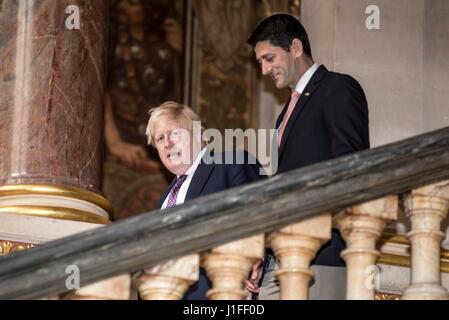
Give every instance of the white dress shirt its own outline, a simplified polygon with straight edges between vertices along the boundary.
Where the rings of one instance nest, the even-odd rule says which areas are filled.
[[[194,174],[199,164],[207,149],[205,146],[197,156],[191,167],[190,167],[186,173],[187,177],[186,179],[181,186],[181,187],[178,193],[176,201],[176,205],[178,205],[184,203],[186,195]],[[165,199],[161,209],[165,209],[167,207],[168,199],[170,195],[170,191],[169,193]],[[179,178],[179,176],[176,177]]]
[[[312,77],[316,71],[320,66],[320,64],[318,63],[314,63],[303,75],[299,80],[295,88],[295,91],[300,92],[298,93],[302,94],[305,88]]]

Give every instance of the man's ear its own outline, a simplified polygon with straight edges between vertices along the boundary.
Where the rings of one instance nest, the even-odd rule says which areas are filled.
[[[291,49],[291,50],[295,57],[296,58],[298,58],[302,56],[304,51],[303,48],[302,41],[297,38],[293,39]]]

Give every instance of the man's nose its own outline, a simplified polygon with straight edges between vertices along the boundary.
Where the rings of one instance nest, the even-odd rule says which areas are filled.
[[[166,135],[164,138],[164,147],[167,148],[171,147],[173,144],[172,139],[171,141],[170,135]]]

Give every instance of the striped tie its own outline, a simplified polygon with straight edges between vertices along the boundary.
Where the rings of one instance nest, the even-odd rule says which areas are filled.
[[[167,208],[172,207],[176,205],[177,196],[180,189],[184,181],[186,180],[187,176],[188,175],[180,175],[175,184],[171,190],[169,196],[167,204]]]

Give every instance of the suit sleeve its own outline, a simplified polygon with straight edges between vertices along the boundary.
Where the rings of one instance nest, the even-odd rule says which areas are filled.
[[[366,98],[362,88],[356,80],[349,76],[342,76],[341,79],[337,79],[332,87],[332,94],[326,99],[328,101],[324,107],[324,117],[327,130],[331,143],[331,152],[333,158],[365,149],[369,148],[368,110]]]

